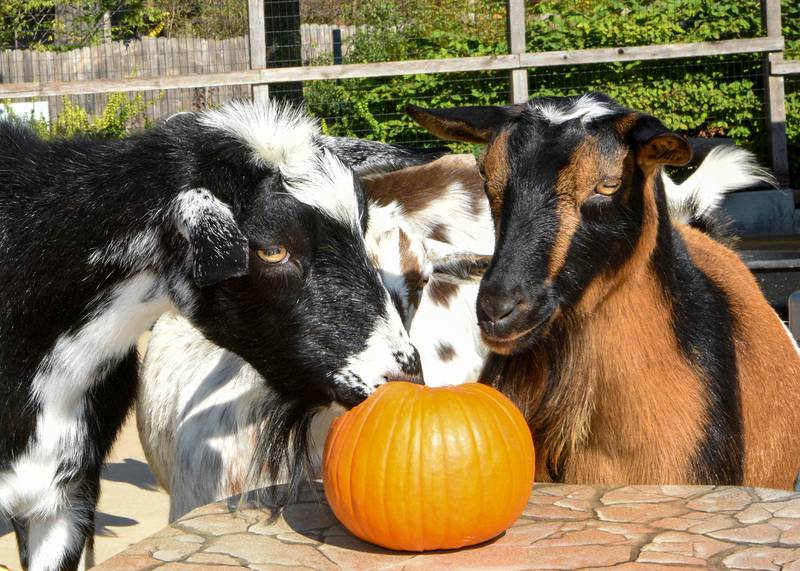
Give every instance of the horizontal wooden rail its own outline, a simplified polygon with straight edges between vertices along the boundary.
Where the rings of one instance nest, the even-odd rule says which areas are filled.
[[[771,63],[770,70],[772,75],[787,75],[800,74],[800,60],[785,60]]]
[[[233,85],[266,84],[306,81],[394,76],[403,75],[523,69],[527,68],[647,60],[672,59],[690,57],[781,51],[784,46],[783,38],[760,38],[674,44],[504,55],[357,64],[259,69],[190,75],[114,80],[101,79],[51,82],[37,82],[0,84],[0,99],[40,97],[133,91],[159,90]]]
[[[762,38],[726,40],[707,42],[684,43],[626,47],[559,51],[522,54],[521,64],[526,67],[542,67],[635,61],[640,60],[656,60],[727,55],[742,53],[778,52],[784,49],[784,38],[776,38],[760,37]]]

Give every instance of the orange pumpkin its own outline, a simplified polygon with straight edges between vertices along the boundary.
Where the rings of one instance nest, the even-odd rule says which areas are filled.
[[[501,533],[519,517],[528,500],[534,476],[534,452],[530,431],[521,413],[505,396],[488,386],[476,383],[438,388],[433,388],[402,382],[391,382],[381,387],[368,399],[335,421],[328,435],[323,457],[323,482],[327,499],[338,519],[358,538],[391,549],[417,551],[457,548],[483,542]]]

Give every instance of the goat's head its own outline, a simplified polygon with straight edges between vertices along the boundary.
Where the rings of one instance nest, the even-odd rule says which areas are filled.
[[[210,340],[244,357],[285,400],[307,409],[335,402],[348,406],[357,404],[387,379],[422,380],[419,358],[388,295],[366,253],[364,237],[368,216],[365,196],[352,169],[358,169],[358,160],[343,161],[318,135],[315,124],[299,112],[273,104],[265,107],[236,103],[216,111],[177,116],[162,127],[180,146],[190,149],[191,161],[182,177],[191,182],[174,205],[177,232],[171,250],[187,253],[176,263],[183,269],[188,259],[193,280],[177,281],[172,292],[178,306]],[[388,169],[404,165],[402,157],[384,165]],[[381,169],[381,164],[373,160],[369,170]],[[407,157],[405,164],[421,158]]]
[[[659,175],[662,165],[684,165],[692,155],[686,140],[668,131],[656,118],[632,111],[601,94],[588,94],[580,97],[536,98],[525,104],[503,107],[473,107],[439,110],[408,109],[414,118],[433,133],[443,138],[488,144],[481,165],[498,235],[493,259],[481,283],[477,311],[485,342],[497,353],[515,353],[536,344],[556,321],[573,312],[588,313],[633,269],[631,264],[646,264],[655,245],[659,218],[668,217]]]

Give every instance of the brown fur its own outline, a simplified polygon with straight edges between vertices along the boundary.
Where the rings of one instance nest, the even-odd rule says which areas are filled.
[[[434,182],[445,182],[460,181],[468,188],[476,187],[481,189],[480,175],[475,164],[474,158],[470,155],[447,155],[430,163],[408,168],[385,175],[373,175],[364,178],[365,190],[371,200],[380,206],[386,206],[395,201],[401,202],[407,214],[412,215],[427,208],[433,203],[443,197],[449,190],[449,184],[430,184]],[[478,197],[471,201],[475,208],[481,208],[481,196],[476,193]],[[403,189],[401,194],[398,189]]]
[[[458,285],[437,280],[433,280],[428,286],[428,294],[432,302],[437,305],[444,307],[449,307],[451,299],[458,294]]]
[[[437,354],[442,361],[447,362],[452,360],[456,357],[456,353],[454,348],[451,344],[444,342],[439,342],[436,347]]]
[[[736,332],[736,345],[744,428],[745,456],[744,473],[745,485],[779,488],[792,488],[800,463],[800,359],[777,315],[764,298],[753,276],[734,253],[695,229],[682,227],[681,232],[695,264],[725,292],[738,325]]]
[[[499,222],[503,204],[503,195],[511,174],[507,156],[508,152],[507,146],[508,132],[504,131],[497,136],[488,147],[481,160],[486,179],[486,191],[495,225]]]
[[[400,264],[407,290],[411,292],[419,290],[425,285],[422,281],[422,270],[419,259],[411,250],[411,241],[406,233],[401,228],[399,232]]]

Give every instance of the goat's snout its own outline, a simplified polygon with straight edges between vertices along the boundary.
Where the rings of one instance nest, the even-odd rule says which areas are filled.
[[[485,341],[494,351],[505,354],[515,352],[538,336],[549,324],[554,314],[556,305],[548,289],[543,288],[533,293],[525,291],[521,288],[508,289],[490,284],[479,292],[477,307],[478,323]]]
[[[480,300],[480,309],[486,321],[494,326],[500,325],[509,318],[514,316],[513,315],[523,300],[518,296],[498,296],[483,296]]]
[[[485,333],[493,337],[505,337],[514,327],[521,317],[531,305],[521,290],[517,289],[509,291],[498,288],[485,288],[478,297],[477,312],[478,320],[481,328]]]
[[[425,384],[422,368],[420,355],[417,349],[412,346],[413,350],[410,354],[404,354],[397,351],[394,356],[399,366],[400,374],[391,376],[387,376],[386,380],[390,382],[393,381],[403,381],[421,385]]]

